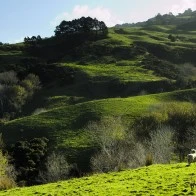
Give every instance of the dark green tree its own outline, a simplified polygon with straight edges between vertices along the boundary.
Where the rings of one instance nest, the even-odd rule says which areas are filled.
[[[55,36],[59,37],[60,36],[64,36],[77,35],[79,34],[89,36],[96,35],[106,36],[108,32],[108,31],[107,27],[103,21],[99,21],[95,18],[93,19],[90,17],[81,17],[81,18],[70,21],[63,21],[56,27],[55,32]]]
[[[31,185],[36,184],[36,180],[39,170],[44,159],[47,153],[48,139],[44,138],[35,138],[29,141],[18,141],[14,146],[12,149],[13,159],[14,164],[17,169],[18,174],[17,177],[17,181],[20,182],[22,181],[26,183],[24,184]]]

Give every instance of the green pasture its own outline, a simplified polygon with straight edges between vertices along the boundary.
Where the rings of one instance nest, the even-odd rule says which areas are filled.
[[[26,195],[30,196],[33,195],[43,195],[58,196],[67,195],[71,196],[80,195],[88,196],[94,195],[103,196],[107,195],[116,196],[140,196],[162,196],[195,195],[196,191],[195,189],[191,190],[190,183],[196,179],[196,172],[195,174],[196,165],[192,165],[187,167],[186,163],[181,163],[177,164],[157,165],[152,165],[147,167],[143,167],[136,169],[123,171],[119,172],[115,172],[104,174],[97,174],[80,178],[75,178],[70,180],[38,186],[27,187],[23,188],[17,188],[5,191],[1,191],[0,195],[13,195],[17,196]]]
[[[108,80],[117,79],[120,81],[155,81],[164,79],[153,74],[153,71],[145,69],[140,66],[140,61],[120,61],[115,64],[98,64],[88,65],[68,64],[64,64],[65,67],[70,67],[76,70],[76,71],[84,73],[85,75],[91,79],[100,81],[101,80]]]

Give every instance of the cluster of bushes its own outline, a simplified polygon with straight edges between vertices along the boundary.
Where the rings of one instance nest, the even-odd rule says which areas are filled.
[[[100,172],[119,171],[123,169],[141,167],[139,166],[149,165],[153,163],[168,163],[171,159],[173,148],[170,144],[172,143],[172,137],[173,135],[172,130],[166,127],[161,127],[158,129],[151,132],[149,137],[143,140],[139,140],[135,131],[126,128],[120,118],[114,118],[108,117],[100,120],[100,122],[94,122],[89,124],[88,127],[89,132],[92,137],[92,141],[97,145],[97,152],[91,159],[91,164],[92,170],[96,172]]]
[[[156,107],[152,113],[136,118],[130,129],[126,127],[120,118],[107,117],[102,119],[98,122],[92,122],[87,126],[93,142],[97,147],[97,153],[92,157],[91,162],[92,170],[98,172],[118,171],[122,169],[138,167],[155,163],[169,163],[173,160],[183,161],[190,149],[195,147],[196,137],[196,110],[195,105],[184,104],[180,105],[170,103],[172,104]]]
[[[4,72],[0,73],[0,118],[4,118],[6,119],[13,118],[16,114],[20,113],[23,105],[32,97],[36,90],[40,89],[40,84],[39,77],[33,74],[31,74],[27,75],[24,79],[20,80],[17,75],[16,72],[12,71],[7,71],[9,72]]]
[[[66,157],[63,153],[57,152],[51,152],[49,145],[49,140],[43,137],[41,138],[36,138],[28,140],[21,140],[16,143],[11,147],[7,148],[6,149],[1,136],[0,134],[0,190],[4,190],[18,186],[28,186],[47,183],[54,182],[67,179],[73,177],[80,177],[81,174],[76,164],[68,164]],[[10,156],[8,156],[8,151],[9,153]]]
[[[181,161],[183,160],[185,155],[188,151],[188,149],[194,148],[194,147],[196,140],[196,129],[195,131],[196,125],[196,108],[195,104],[188,104],[186,103],[179,105],[175,103],[169,103],[171,104],[163,105],[158,105],[157,107],[153,108],[150,114],[142,116],[135,120],[135,122],[132,128],[134,128],[134,129],[137,134],[137,138],[140,139],[148,138],[152,131],[155,130],[159,129],[161,126],[165,126],[169,127],[173,130],[174,136],[173,140],[173,144],[175,148],[175,152],[179,155],[180,162]]]

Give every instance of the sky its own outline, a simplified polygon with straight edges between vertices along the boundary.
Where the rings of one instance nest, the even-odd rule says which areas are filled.
[[[189,8],[196,11],[196,0],[122,0],[0,0],[0,42],[7,43],[15,43],[23,41],[24,37],[28,36],[39,35],[42,37],[49,37],[54,35],[55,26],[59,25],[62,20],[71,20],[85,16],[85,17],[89,16],[105,22],[108,27],[114,26],[115,24],[132,23],[144,21],[159,14],[166,14],[170,12],[176,15],[176,14],[180,13]]]

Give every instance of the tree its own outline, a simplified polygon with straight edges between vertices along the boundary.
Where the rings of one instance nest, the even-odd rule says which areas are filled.
[[[42,183],[46,183],[59,181],[60,180],[64,180],[68,178],[69,170],[70,172],[71,167],[68,163],[65,156],[63,154],[52,152],[47,158],[44,165],[46,165],[45,166],[44,170],[40,170],[38,176],[38,181]]]
[[[155,163],[169,163],[171,159],[172,154],[174,150],[173,140],[174,132],[171,128],[167,127],[162,127],[150,133],[150,140],[148,140],[147,145],[148,153],[152,155],[153,161]]]
[[[27,75],[25,79],[21,81],[17,76],[16,72],[12,71],[8,71],[10,72],[4,72],[0,73],[0,117],[5,118],[5,115],[7,119],[8,119],[12,118],[21,111],[22,107],[24,106],[27,101],[27,100],[31,98],[35,92],[37,90],[40,88],[40,84],[39,77],[33,74],[31,74]]]
[[[98,122],[91,122],[87,127],[91,136],[93,143],[98,146],[98,151],[91,159],[92,170],[97,172],[101,172],[116,171],[126,168],[131,168],[138,167],[145,164],[145,151],[144,147],[141,143],[137,142],[132,131],[127,129],[123,124],[120,118],[107,117],[102,119]]]
[[[22,182],[22,181],[28,185],[31,185],[36,184],[36,179],[42,163],[45,159],[48,148],[48,139],[44,138],[35,138],[27,142],[26,140],[17,142],[12,149],[13,159],[14,164],[18,171],[17,180],[18,182]]]
[[[79,35],[93,36],[91,35],[99,36],[97,35],[106,36],[108,32],[108,31],[107,27],[103,21],[99,21],[95,18],[93,19],[90,17],[81,17],[81,18],[70,21],[63,21],[56,27],[55,32],[55,36],[59,37],[62,36],[66,37],[67,36]]]
[[[31,45],[35,45],[39,43],[42,39],[40,35],[37,36],[27,37],[24,38],[24,43],[28,45],[28,44]]]

